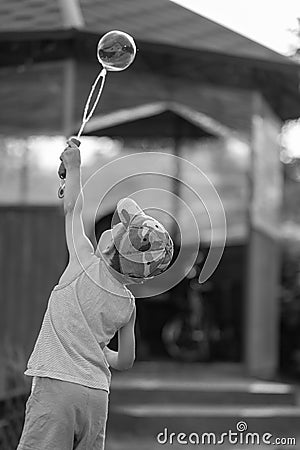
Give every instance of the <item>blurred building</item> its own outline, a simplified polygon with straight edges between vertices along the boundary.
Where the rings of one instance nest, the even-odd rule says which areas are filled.
[[[1,201],[0,295],[2,336],[12,340],[29,352],[37,334],[50,290],[66,263],[67,258],[63,230],[63,216],[57,196],[57,178],[52,156],[62,142],[53,138],[57,135],[68,136],[78,129],[84,104],[92,82],[99,70],[95,52],[99,36],[113,29],[125,30],[135,38],[139,51],[133,66],[121,73],[109,73],[101,101],[87,133],[103,137],[96,142],[83,170],[85,180],[94,180],[86,186],[85,223],[91,238],[108,226],[118,198],[150,187],[177,193],[195,212],[196,221],[201,232],[201,249],[208,250],[211,238],[211,224],[206,210],[184,185],[173,181],[174,177],[197,186],[214,210],[207,183],[185,165],[163,163],[160,157],[150,164],[153,172],[164,170],[170,177],[151,178],[135,176],[118,185],[117,178],[131,170],[131,155],[160,151],[183,158],[200,168],[216,188],[225,209],[227,225],[227,243],[222,260],[210,280],[212,286],[208,296],[214,306],[214,317],[222,336],[213,358],[245,363],[250,373],[269,377],[276,372],[278,363],[278,323],[279,311],[278,290],[280,263],[279,239],[282,186],[278,138],[283,121],[297,117],[299,113],[298,67],[290,60],[216,23],[165,0],[110,2],[106,0],[66,0],[49,2],[38,0],[34,3],[26,0],[22,4],[12,1],[1,2],[0,46],[2,58],[0,64],[0,132],[2,136]],[[167,357],[161,343],[161,330],[167,319],[177,312],[186,295],[184,282],[177,289],[160,296],[139,302],[139,331],[146,349],[142,356],[152,359]],[[189,240],[183,249],[188,256],[195,243],[190,232],[190,223],[179,203],[174,202],[171,208],[182,227],[182,232]],[[213,244],[216,249],[222,244],[223,218],[218,209]],[[112,165],[101,171],[101,178],[90,178],[95,171],[125,155],[129,157],[121,166]],[[194,134],[180,129],[169,113],[198,129]],[[99,190],[111,184],[113,176],[117,181],[98,209]],[[156,208],[169,209],[170,198],[160,196]],[[157,123],[164,124],[165,133],[155,132]],[[137,172],[145,170],[143,158],[139,166],[135,159]],[[34,135],[45,135],[50,145],[38,139]],[[148,204],[151,199],[141,196],[139,202]],[[147,109],[147,116],[138,116]]]

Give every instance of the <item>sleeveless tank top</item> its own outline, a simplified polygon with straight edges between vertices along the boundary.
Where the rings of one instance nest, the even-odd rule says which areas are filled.
[[[93,255],[91,264],[83,270],[68,283],[59,283],[52,290],[39,334],[32,353],[29,359],[25,375],[34,376],[48,377],[80,384],[89,387],[109,391],[111,376],[109,367],[102,349],[112,338],[118,330],[126,324],[129,320],[134,308],[135,299],[129,290],[112,276],[103,260]]]

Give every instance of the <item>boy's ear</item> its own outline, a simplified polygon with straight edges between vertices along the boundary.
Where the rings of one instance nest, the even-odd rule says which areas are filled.
[[[109,254],[113,248],[114,247],[118,248],[119,242],[121,238],[126,230],[123,224],[122,223],[118,223],[111,229],[104,231],[100,237],[96,252],[98,254],[99,252],[105,254]]]
[[[112,235],[111,230],[105,230],[100,237],[97,247],[96,251],[96,255],[99,256],[100,253],[108,254],[111,250],[113,246],[113,239]]]
[[[117,205],[117,211],[121,221],[123,225],[127,228],[132,220],[136,215],[144,214],[143,210],[139,207],[135,201],[129,198],[125,198],[121,200],[120,200]]]

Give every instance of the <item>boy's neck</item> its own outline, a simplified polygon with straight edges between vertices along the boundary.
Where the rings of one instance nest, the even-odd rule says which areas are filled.
[[[108,264],[107,263],[107,267],[109,271],[115,280],[116,280],[120,283],[126,286],[127,283],[123,275],[119,274],[118,272],[111,268],[112,267]]]
[[[122,274],[120,274],[115,270],[111,267],[108,261],[103,254],[102,257],[104,260],[107,268],[110,273],[114,279],[124,286],[125,286],[128,284],[130,284],[129,280],[126,280],[126,276],[125,278]]]
[[[133,279],[129,277],[126,277],[126,276],[119,273],[111,267],[107,261],[106,260],[106,264],[109,271],[114,278],[115,279],[124,286],[126,286],[136,284],[143,284],[144,282],[145,281],[141,279],[136,281],[133,281]]]

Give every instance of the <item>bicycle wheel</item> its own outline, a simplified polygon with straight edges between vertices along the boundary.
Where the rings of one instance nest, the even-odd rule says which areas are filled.
[[[192,328],[187,317],[177,316],[165,324],[162,331],[162,340],[168,355],[177,360],[188,362],[205,362],[209,361],[211,352],[209,338],[204,329]]]

